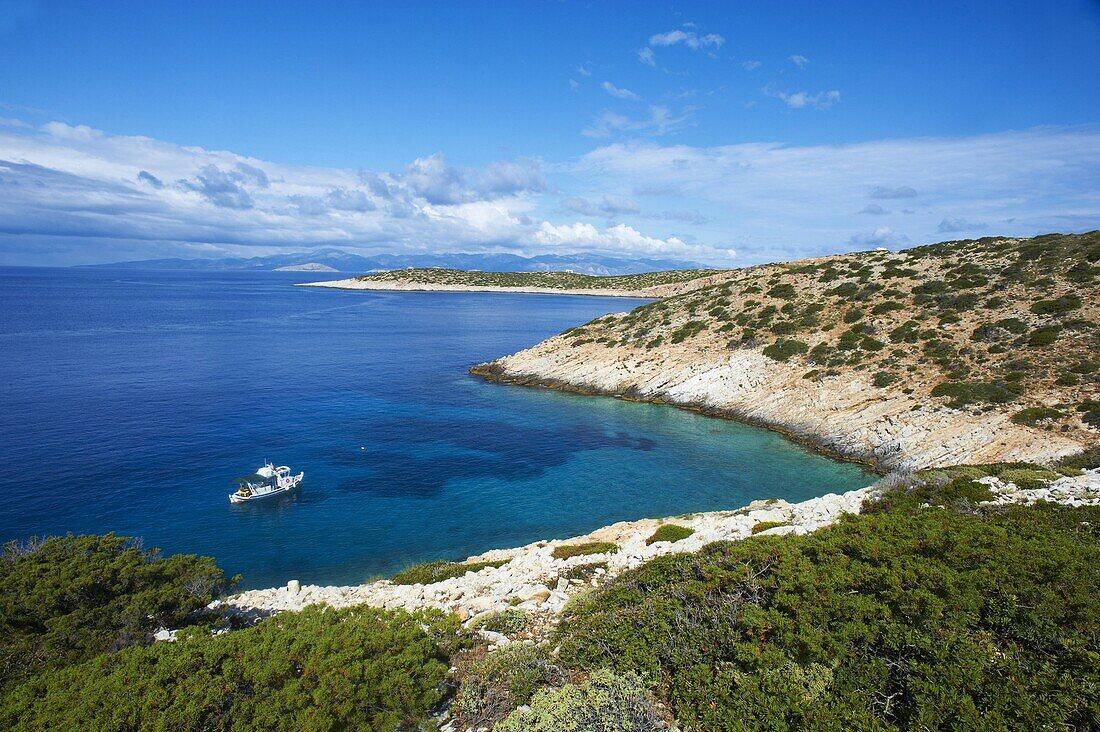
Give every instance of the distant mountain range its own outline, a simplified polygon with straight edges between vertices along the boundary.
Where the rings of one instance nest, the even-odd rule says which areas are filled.
[[[132,261],[86,266],[104,268],[223,271],[228,270],[340,272],[362,274],[373,271],[399,269],[410,267],[436,267],[497,272],[537,272],[570,270],[579,274],[600,275],[634,274],[659,270],[704,268],[701,264],[689,261],[656,259],[635,259],[591,254],[522,256],[510,254],[388,254],[365,256],[334,249],[321,249],[316,251],[246,258],[198,259],[173,258]]]

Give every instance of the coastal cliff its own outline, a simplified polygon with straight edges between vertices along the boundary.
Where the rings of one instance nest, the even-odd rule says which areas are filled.
[[[489,380],[672,404],[774,428],[838,456],[870,462],[883,469],[916,469],[954,464],[1011,461],[1050,462],[1083,449],[1096,440],[1100,419],[1097,382],[1098,304],[1091,285],[1100,269],[1100,234],[949,242],[892,254],[876,251],[735,270],[709,278],[705,285],[632,311],[602,317],[512,355],[470,369]]]

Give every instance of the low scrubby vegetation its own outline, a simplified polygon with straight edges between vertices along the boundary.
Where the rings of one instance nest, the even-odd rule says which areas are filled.
[[[12,730],[284,730],[288,731],[341,729],[394,730],[420,723],[442,696],[440,688],[448,673],[448,645],[456,637],[457,621],[439,613],[408,614],[368,608],[341,610],[313,607],[298,613],[287,613],[250,628],[215,637],[197,628],[174,642],[98,655],[88,661],[39,674],[10,693],[0,709],[0,726]]]
[[[647,546],[657,542],[676,542],[687,538],[695,533],[694,529],[675,524],[667,523],[657,528],[651,536],[647,538],[646,542]]]
[[[461,270],[440,268],[408,268],[361,276],[357,278],[365,281],[415,283],[419,284],[509,287],[527,288],[635,290],[684,282],[714,274],[720,270],[670,270],[627,275],[600,276],[579,274],[571,272],[494,272]]]
[[[612,542],[588,542],[586,543],[561,545],[554,548],[552,555],[555,559],[565,559],[578,556],[613,553],[618,550],[618,546]]]
[[[161,556],[157,550],[144,548],[140,540],[108,534],[56,537],[5,544],[0,559],[0,691],[44,669],[57,668],[84,661],[101,653],[152,643],[155,631],[165,627],[178,628],[201,621],[200,610],[234,584],[236,578],[227,578],[211,558],[191,555]]]
[[[664,556],[620,577],[572,606],[554,641],[561,644],[560,661],[568,667],[637,675],[668,702],[683,728],[691,730],[819,729],[888,730],[949,729],[1092,729],[1100,723],[1100,577],[1094,569],[1100,559],[1100,508],[1028,507],[981,506],[988,492],[970,476],[1037,469],[1033,466],[980,466],[907,478],[867,514],[845,517],[838,525],[805,536],[757,537],[742,542],[713,544],[696,554]]]
[[[253,627],[215,635],[202,609],[233,584],[210,558],[187,555],[164,557],[133,539],[110,535],[60,537],[6,545],[0,564],[0,655],[3,671],[0,728],[20,731],[71,730],[123,731],[150,730],[395,730],[417,727],[444,696],[450,657],[463,642],[457,618],[437,612],[410,613],[361,608],[336,611],[322,606],[270,618]],[[180,629],[176,641],[153,643],[153,632],[165,627]]]
[[[405,585],[420,584],[430,584],[465,575],[469,572],[478,572],[487,568],[497,568],[506,564],[511,560],[503,560],[469,563],[439,561],[417,564],[394,575],[389,579],[395,584]]]
[[[828,376],[865,380],[877,388],[904,393],[923,403],[972,411],[1001,411],[1008,416],[1024,412],[1017,424],[1036,429],[1055,430],[1087,441],[1100,427],[1100,301],[1092,293],[1100,276],[1100,231],[1081,234],[1053,234],[1027,239],[995,238],[946,242],[897,252],[877,251],[832,256],[810,261],[774,264],[717,273],[694,288],[621,316],[604,316],[583,327],[584,335],[568,344],[600,343],[609,348],[637,348],[644,359],[660,358],[665,350],[681,345],[703,354],[753,348],[776,362],[797,366],[810,383],[835,384]],[[1041,394],[1046,402],[1056,402],[1060,415],[1023,419],[1044,406],[1031,398]]]

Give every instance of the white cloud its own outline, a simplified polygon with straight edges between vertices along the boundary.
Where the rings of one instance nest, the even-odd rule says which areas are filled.
[[[636,214],[640,212],[640,207],[636,201],[626,197],[604,194],[598,204],[582,197],[570,197],[562,200],[561,204],[563,209],[586,216],[610,218],[623,214]]]
[[[653,50],[648,47],[637,50],[637,54],[639,61],[652,67],[656,67],[655,60],[655,56]]]
[[[918,193],[914,188],[907,186],[890,187],[884,186],[875,186],[870,193],[870,198],[881,199],[903,199],[916,197]]]
[[[590,70],[589,70],[584,66],[582,65],[577,67],[577,72],[581,75],[587,77],[592,75]]]
[[[762,66],[761,62],[757,60],[747,60],[740,63],[745,70],[750,71],[756,70]]]
[[[640,101],[641,97],[634,92],[628,89],[618,87],[608,81],[603,81],[601,87],[610,95],[618,99]]]
[[[581,135],[596,138],[605,138],[621,133],[633,133],[651,136],[661,136],[682,128],[687,122],[695,111],[695,107],[686,107],[676,114],[668,107],[657,105],[649,106],[649,116],[642,118],[632,118],[605,110],[590,126],[582,130]]]
[[[649,40],[649,46],[664,47],[682,44],[693,50],[709,48],[719,49],[725,42],[725,38],[718,34],[708,34],[700,37],[693,31],[674,30],[669,32],[652,35]]]
[[[876,204],[869,204],[857,213],[863,214],[876,215],[885,215],[891,213],[880,205]]]
[[[919,195],[920,207],[874,214],[899,242],[903,235],[916,244],[943,240],[945,229],[1026,237],[1047,231],[1079,231],[1100,228],[1100,125],[1015,131],[954,138],[919,138],[873,141],[842,145],[793,146],[767,142],[701,147],[640,141],[609,143],[583,156],[570,171],[578,186],[598,190],[634,190],[644,208],[697,209],[712,220],[692,233],[711,242],[731,237],[746,261],[757,262],[842,251],[857,237],[866,244],[875,231],[865,231],[866,217],[853,214],[867,205],[869,192],[876,199],[909,199]]]
[[[849,239],[849,243],[857,248],[882,247],[899,247],[908,244],[910,240],[907,236],[898,234],[892,229],[888,227],[879,227],[870,232],[863,232],[852,235]]]
[[[57,121],[52,121],[42,125],[42,131],[55,137],[69,140],[87,142],[98,138],[102,136],[102,132],[83,125],[71,126],[65,123]]]
[[[575,80],[570,78],[569,83],[570,89],[573,91],[577,91],[581,85]]]
[[[535,241],[553,251],[561,249],[591,249],[648,255],[707,256],[712,259],[718,257],[732,261],[737,252],[732,249],[714,250],[696,245],[689,244],[674,236],[662,239],[645,235],[625,224],[617,224],[601,231],[591,224],[582,222],[560,225],[543,222],[534,237]]]
[[[955,217],[953,218],[946,218],[941,221],[937,228],[937,232],[942,233],[952,233],[981,230],[988,227],[985,223],[969,221],[968,219],[961,217]]]
[[[764,93],[784,101],[788,107],[795,109],[812,108],[824,110],[839,102],[841,97],[840,92],[835,90],[813,93],[801,91],[791,93],[765,88]]]
[[[583,226],[568,236],[570,222],[550,221],[537,214],[540,196],[548,187],[540,160],[500,160],[478,168],[452,167],[441,153],[423,156],[394,172],[294,166],[195,147],[184,147],[143,137],[114,136],[86,127],[55,123],[39,129],[0,126],[0,261],[25,262],[28,250],[68,252],[69,261],[105,261],[192,253],[265,252],[330,245],[367,252],[454,251],[509,251],[532,255],[551,243],[556,251],[601,251],[638,256],[665,250],[709,259],[726,258],[725,250],[615,227],[589,237]],[[638,203],[618,194],[606,194],[591,205],[604,218],[639,212]],[[667,114],[653,113],[645,125],[655,128],[671,123]]]
[[[788,57],[788,60],[800,68],[804,68],[809,62],[809,59],[801,55],[796,54]]]

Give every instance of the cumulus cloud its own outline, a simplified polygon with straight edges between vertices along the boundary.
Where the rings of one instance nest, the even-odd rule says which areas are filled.
[[[788,60],[798,67],[803,68],[809,63],[809,59],[801,55],[796,54],[788,57]]]
[[[545,191],[545,180],[537,164],[530,161],[518,161],[496,162],[481,170],[464,170],[449,166],[441,152],[430,156],[416,159],[405,168],[404,172],[395,177],[397,182],[408,189],[413,195],[435,205],[452,205],[482,200],[489,200],[531,192]],[[387,185],[387,191],[392,198],[393,190]]]
[[[648,47],[637,50],[637,54],[639,61],[652,67],[656,67],[654,51]]]
[[[234,209],[249,209],[253,207],[253,200],[246,187],[246,180],[256,181],[256,175],[238,170],[225,171],[214,164],[204,166],[191,178],[178,180],[177,185],[182,189],[197,193],[216,206]]]
[[[681,44],[693,50],[709,48],[719,49],[725,42],[725,38],[718,34],[713,33],[700,36],[691,30],[674,30],[668,32],[655,34],[650,37],[649,46],[664,47]]]
[[[336,246],[368,252],[435,251],[512,251],[526,255],[546,250],[541,241],[551,242],[556,252],[605,251],[641,257],[661,248],[675,250],[679,240],[694,259],[725,258],[725,253],[686,239],[619,229],[566,236],[571,221],[549,221],[538,213],[539,197],[548,187],[540,161],[523,159],[497,161],[478,168],[451,166],[442,154],[423,156],[394,172],[293,166],[194,147],[183,147],[143,137],[112,136],[90,128],[56,124],[45,128],[0,128],[0,261],[25,262],[33,251],[41,262],[66,263],[62,254],[46,255],[46,246],[57,252],[69,252],[69,261],[98,261],[196,253],[241,255],[248,248],[267,252],[316,246]],[[636,201],[609,193],[590,204],[604,219],[639,211]],[[565,227],[554,237],[542,224]]]
[[[969,219],[959,217],[955,218],[943,218],[936,229],[940,233],[953,233],[980,230],[986,228],[986,223],[969,221]]]
[[[918,194],[914,188],[907,186],[892,187],[880,186],[875,186],[870,193],[870,197],[877,199],[903,199],[916,197]]]
[[[897,233],[889,227],[879,227],[870,232],[856,233],[849,238],[849,243],[858,248],[903,246],[910,241],[908,237]]]
[[[889,211],[885,209],[880,205],[876,204],[869,204],[857,213],[872,215],[885,215],[889,213]]]
[[[713,259],[717,256],[730,261],[737,256],[734,249],[713,250],[690,244],[674,236],[663,238],[647,236],[626,224],[617,224],[601,231],[591,224],[582,222],[559,225],[543,222],[533,237],[536,242],[553,251],[561,249],[574,250],[578,248],[614,252],[621,252],[651,256],[697,256],[703,254]]]
[[[604,194],[599,202],[594,202],[582,197],[570,197],[562,200],[561,205],[563,209],[586,216],[609,218],[624,214],[636,214],[640,212],[640,207],[636,201],[625,197]]]
[[[160,179],[147,171],[141,170],[137,175],[138,180],[152,186],[157,189],[163,188],[164,184]]]
[[[839,91],[834,90],[812,93],[801,91],[791,93],[779,90],[765,88],[764,93],[781,100],[789,107],[794,109],[811,108],[823,110],[840,101],[841,96]]]
[[[713,242],[732,235],[743,261],[768,261],[840,251],[852,244],[871,244],[875,228],[890,228],[897,242],[903,234],[916,244],[942,240],[945,228],[978,231],[974,222],[999,222],[981,229],[982,234],[1029,236],[1048,231],[1084,231],[1100,227],[1100,125],[1016,131],[963,137],[896,139],[840,145],[797,146],[768,142],[701,147],[638,140],[609,143],[583,156],[569,171],[579,186],[600,190],[635,190],[645,209],[698,209],[712,220],[694,233]],[[922,206],[877,214],[883,225],[864,232],[855,213],[868,203],[869,192],[875,200],[915,198],[918,194]],[[902,180],[906,185],[883,185],[883,181]],[[881,230],[877,241],[888,242]]]
[[[609,81],[604,81],[601,86],[609,95],[618,99],[639,101],[641,97],[629,89],[617,87]]]
[[[331,190],[326,194],[326,201],[328,206],[337,211],[358,212],[372,211],[376,209],[375,204],[369,199],[364,191],[339,187]]]

